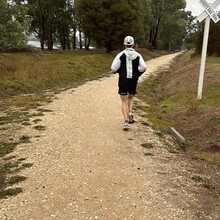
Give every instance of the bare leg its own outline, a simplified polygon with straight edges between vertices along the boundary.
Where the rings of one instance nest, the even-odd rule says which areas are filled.
[[[128,97],[128,111],[131,112],[132,112],[133,106],[133,96],[135,95],[129,94]]]
[[[128,110],[129,112],[128,104],[128,95],[124,96],[121,95],[120,98],[121,96],[122,106],[122,111],[124,118],[125,121],[128,121]]]

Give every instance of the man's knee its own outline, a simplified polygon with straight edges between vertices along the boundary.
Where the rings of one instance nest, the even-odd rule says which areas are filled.
[[[131,99],[135,96],[133,94],[129,94],[128,97],[128,99]]]
[[[123,102],[127,102],[128,100],[128,95],[122,95],[120,96],[122,101]]]

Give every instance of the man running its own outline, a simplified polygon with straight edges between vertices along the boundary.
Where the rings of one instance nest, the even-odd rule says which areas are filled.
[[[124,40],[124,43],[125,49],[116,56],[111,66],[111,70],[115,73],[119,73],[119,77],[118,86],[119,87],[118,94],[120,95],[122,103],[122,111],[124,118],[124,125],[123,129],[126,130],[130,129],[129,128],[129,124],[134,122],[134,118],[132,110],[133,106],[133,98],[136,93],[136,88],[139,77],[146,71],[146,65],[141,54],[140,54],[134,50],[134,38],[131,36],[126,36]]]

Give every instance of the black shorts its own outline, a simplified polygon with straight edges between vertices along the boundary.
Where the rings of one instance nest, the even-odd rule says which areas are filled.
[[[118,94],[122,95],[126,95],[130,94],[135,95],[136,93],[137,80],[133,79],[129,79],[125,78],[127,79],[119,79],[119,87]]]

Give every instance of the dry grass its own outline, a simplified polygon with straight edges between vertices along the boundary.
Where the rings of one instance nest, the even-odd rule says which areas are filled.
[[[139,97],[144,101],[150,105],[150,107],[142,109],[148,113],[147,118],[158,128],[165,132],[169,132],[169,127],[174,126],[186,138],[188,145],[188,151],[193,155],[199,155],[199,157],[211,161],[219,161],[220,159],[220,109],[220,73],[220,58],[214,57],[208,57],[207,61],[204,85],[203,96],[202,100],[197,100],[197,88],[199,75],[200,57],[192,57],[192,52],[190,51],[178,58],[176,63],[171,68],[168,72],[161,72],[157,74],[157,77],[151,79],[141,85],[139,89]]]
[[[47,89],[56,89],[68,86],[77,85],[80,81],[99,76],[108,71],[113,55],[107,54],[103,52],[91,53],[81,52],[73,52],[71,53],[35,53],[5,54],[1,54],[0,68],[1,86],[0,93],[1,97],[6,97],[26,93],[41,92]]]

